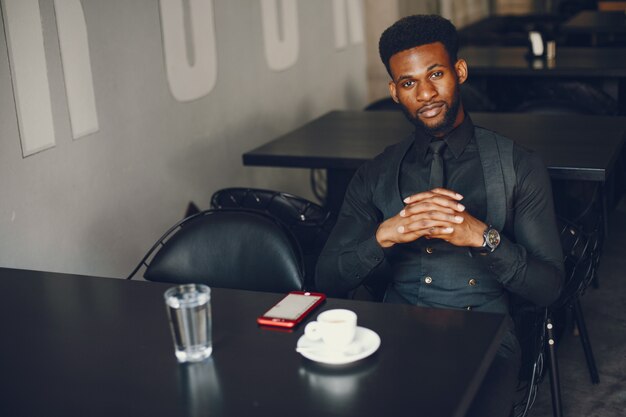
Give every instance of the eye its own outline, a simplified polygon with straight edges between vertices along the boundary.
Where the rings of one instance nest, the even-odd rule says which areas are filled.
[[[412,87],[415,83],[414,81],[410,80],[404,82],[400,85],[404,88],[408,88]]]
[[[441,78],[443,75],[443,71],[436,71],[431,74],[430,78]]]

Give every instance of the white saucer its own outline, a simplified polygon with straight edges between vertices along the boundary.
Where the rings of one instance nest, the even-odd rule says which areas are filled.
[[[301,336],[297,343],[297,349],[304,349],[298,353],[311,360],[322,363],[337,365],[350,363],[367,357],[374,353],[380,346],[381,340],[377,333],[369,329],[357,326],[355,336],[355,340],[342,351],[331,350],[320,340],[312,340],[305,336]]]

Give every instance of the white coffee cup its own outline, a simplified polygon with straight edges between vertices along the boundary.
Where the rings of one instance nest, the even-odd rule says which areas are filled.
[[[330,349],[340,349],[345,347],[353,341],[355,336],[357,324],[357,316],[353,311],[344,309],[334,309],[323,312],[317,317],[317,321],[309,322],[305,328],[305,335],[312,340],[322,340]]]

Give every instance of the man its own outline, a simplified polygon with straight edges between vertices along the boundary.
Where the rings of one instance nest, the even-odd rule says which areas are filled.
[[[464,111],[460,96],[460,86],[468,77],[467,63],[457,58],[458,42],[455,27],[443,17],[419,15],[402,18],[383,33],[379,43],[380,56],[390,75],[389,90],[394,101],[400,104],[406,116],[416,127],[414,135],[389,148],[359,169],[349,185],[338,220],[318,262],[316,282],[318,289],[333,295],[343,295],[388,264],[392,271],[384,301],[430,307],[464,309],[508,314],[510,293],[540,305],[548,305],[558,297],[563,279],[562,253],[556,227],[550,183],[546,169],[536,155],[521,148],[508,139],[473,124],[470,117]],[[509,330],[470,410],[472,416],[507,416],[510,412],[520,364],[520,348],[509,319]]]

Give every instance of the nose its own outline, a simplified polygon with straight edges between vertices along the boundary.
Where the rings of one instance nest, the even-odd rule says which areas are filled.
[[[421,82],[416,92],[417,96],[417,100],[420,101],[429,102],[438,93],[432,84],[433,83],[427,82]]]

